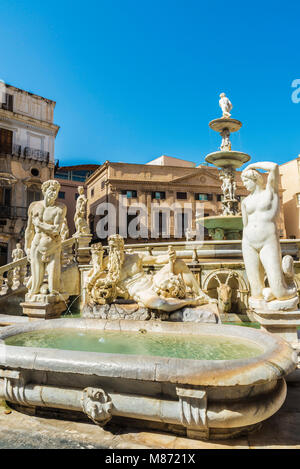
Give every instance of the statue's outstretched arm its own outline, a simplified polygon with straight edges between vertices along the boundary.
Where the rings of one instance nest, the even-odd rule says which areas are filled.
[[[145,265],[150,264],[158,264],[156,265],[164,264],[168,263],[171,259],[171,261],[175,261],[176,259],[176,252],[173,247],[170,246],[168,250],[168,254],[158,255],[159,256],[154,256],[147,254],[143,254],[141,255],[142,259],[142,263]]]

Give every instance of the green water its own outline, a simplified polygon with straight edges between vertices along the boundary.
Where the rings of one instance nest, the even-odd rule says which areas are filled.
[[[64,350],[84,351],[106,353],[113,353],[129,355],[137,355],[158,356],[205,360],[219,360],[236,359],[256,357],[264,350],[252,342],[238,339],[219,336],[201,336],[132,332],[102,331],[81,331],[77,329],[60,329],[58,330],[43,330],[19,334],[6,339],[5,343],[9,345],[31,347],[52,348]]]

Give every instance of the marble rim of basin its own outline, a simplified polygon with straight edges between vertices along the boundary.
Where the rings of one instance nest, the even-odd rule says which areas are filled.
[[[205,228],[210,229],[220,228],[228,230],[236,230],[240,231],[243,229],[243,225],[242,216],[236,215],[219,215],[215,216],[211,215],[213,216],[203,217],[197,218],[196,221],[198,223],[205,226]]]
[[[231,133],[238,131],[242,126],[242,122],[236,119],[231,118],[227,118],[221,117],[223,118],[218,118],[213,120],[209,122],[209,127],[214,130],[218,132],[222,132],[224,129],[228,129]]]
[[[250,160],[250,156],[245,153],[237,151],[220,151],[222,150],[208,154],[204,159],[209,163],[221,168],[232,168],[236,169],[239,168]]]
[[[147,422],[148,427],[174,431],[180,427],[189,438],[217,439],[236,436],[254,429],[264,420],[278,411],[286,397],[285,376],[296,368],[297,356],[288,343],[281,339],[255,329],[236,326],[180,323],[165,323],[146,321],[75,319],[57,319],[49,321],[38,321],[27,325],[7,327],[0,334],[0,397],[17,405],[51,409],[63,409],[69,411],[81,411],[99,425],[105,425],[112,416]],[[230,360],[201,360],[74,351],[5,345],[3,340],[14,335],[39,330],[54,329],[69,328],[84,331],[89,329],[103,331],[138,331],[142,329],[149,333],[209,335],[243,339],[260,347],[262,353],[253,358]]]

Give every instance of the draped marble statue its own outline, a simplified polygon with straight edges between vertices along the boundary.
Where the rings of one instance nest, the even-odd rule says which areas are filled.
[[[76,206],[76,210],[74,220],[76,231],[75,236],[90,234],[90,232],[86,217],[86,211],[87,199],[84,193],[84,187],[79,185],[78,190],[79,196],[77,199]]]
[[[104,250],[100,245],[92,251],[92,269],[88,277],[86,289],[90,304],[98,304],[111,303],[118,297],[135,300],[140,306],[167,312],[171,312],[188,305],[200,305],[215,302],[201,290],[196,279],[188,267],[182,260],[176,259],[176,252],[170,247],[167,255],[153,256],[148,253],[125,252],[123,238],[116,233],[108,238],[109,246],[109,255],[104,258]],[[163,267],[155,274],[148,274],[143,270],[143,265],[152,265],[160,263]]]
[[[276,222],[279,211],[279,168],[277,164],[270,162],[262,162],[249,165],[242,173],[242,179],[245,187],[251,193],[242,201],[243,231],[242,248],[246,271],[251,290],[250,306],[274,309],[296,307],[298,302],[297,290],[293,275],[293,259],[289,256],[285,256],[282,260],[279,237]],[[256,170],[260,169],[268,173],[266,184],[263,175]],[[264,278],[266,274],[269,286],[265,287]]]

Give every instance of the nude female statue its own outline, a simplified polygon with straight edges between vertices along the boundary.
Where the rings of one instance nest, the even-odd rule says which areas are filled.
[[[259,162],[261,163],[250,164],[242,173],[242,180],[246,189],[251,193],[242,201],[243,233],[242,248],[246,271],[250,284],[252,297],[268,301],[276,299],[281,300],[285,300],[296,296],[297,290],[294,282],[287,282],[289,271],[286,276],[282,267],[281,251],[279,239],[279,235],[277,231],[276,221],[279,210],[279,169],[277,163],[267,162]],[[265,187],[263,176],[256,169],[261,169],[268,172],[267,182]],[[264,281],[264,270],[266,274],[269,284],[269,288],[265,288]],[[284,264],[290,264],[290,256],[286,256]]]

